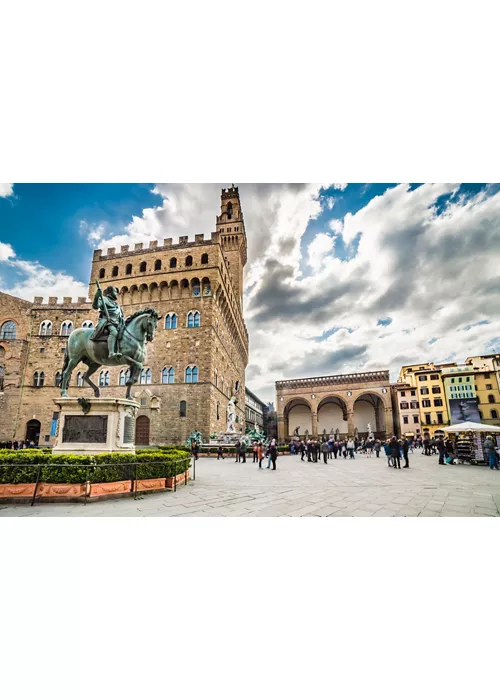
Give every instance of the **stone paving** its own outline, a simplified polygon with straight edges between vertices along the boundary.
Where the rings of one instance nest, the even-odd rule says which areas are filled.
[[[377,459],[359,455],[354,460],[346,459],[328,460],[328,464],[301,462],[299,456],[283,456],[278,459],[276,471],[265,469],[261,471],[249,460],[243,465],[228,457],[224,461],[201,457],[196,464],[196,479],[176,491],[145,495],[140,501],[130,498],[82,504],[37,504],[33,506],[0,506],[0,517],[19,516],[35,517],[40,516],[128,516],[199,516],[203,517],[224,516],[240,517],[271,516],[360,516],[368,517],[417,516],[426,517],[449,516],[500,516],[500,471],[492,471],[486,467],[462,465],[438,465],[438,456],[427,457],[417,452],[410,454],[410,469],[388,469],[386,456]]]

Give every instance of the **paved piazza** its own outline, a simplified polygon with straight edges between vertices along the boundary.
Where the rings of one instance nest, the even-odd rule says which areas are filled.
[[[358,456],[353,460],[345,459],[329,460],[327,464],[301,462],[299,456],[283,456],[278,459],[276,471],[264,469],[260,471],[250,460],[242,465],[227,457],[223,462],[210,458],[199,458],[196,467],[196,480],[178,488],[177,492],[151,494],[136,502],[131,498],[83,504],[41,504],[33,506],[0,506],[0,516],[218,516],[498,516],[500,505],[500,472],[477,466],[438,466],[438,456],[427,457],[417,452],[410,456],[410,469],[388,469],[386,458]]]

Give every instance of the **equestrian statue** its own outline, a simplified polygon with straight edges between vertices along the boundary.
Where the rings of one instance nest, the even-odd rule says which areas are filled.
[[[61,393],[62,397],[68,397],[68,387],[73,369],[81,362],[88,366],[83,379],[92,388],[96,397],[100,397],[100,388],[89,379],[101,366],[113,366],[128,365],[130,369],[125,383],[127,387],[126,398],[130,400],[132,385],[138,382],[146,355],[145,344],[153,339],[160,317],[156,310],[151,308],[139,309],[126,319],[118,302],[118,289],[109,285],[103,292],[97,280],[96,283],[97,288],[92,305],[99,313],[99,320],[95,329],[81,328],[73,330],[69,337],[62,374]]]

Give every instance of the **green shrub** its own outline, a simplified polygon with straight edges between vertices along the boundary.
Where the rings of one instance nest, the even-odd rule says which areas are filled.
[[[171,449],[167,450],[142,450],[135,455],[125,454],[70,455],[55,455],[37,450],[0,450],[0,483],[32,483],[36,481],[38,465],[42,465],[40,480],[51,483],[84,483],[88,477],[92,483],[120,481],[136,478],[142,479],[173,476],[185,472],[191,464],[191,455],[184,449]]]

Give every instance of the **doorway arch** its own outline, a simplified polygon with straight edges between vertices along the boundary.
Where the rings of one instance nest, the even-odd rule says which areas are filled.
[[[26,435],[25,439],[28,443],[32,441],[38,445],[40,436],[41,425],[40,421],[34,419],[27,422],[26,427]]]
[[[287,440],[294,434],[295,428],[299,427],[299,433],[302,438],[307,433],[310,437],[312,434],[312,423],[311,406],[305,399],[299,398],[291,400],[286,406],[284,410],[284,428],[285,434],[284,438]]]
[[[386,430],[384,412],[384,403],[382,399],[378,394],[371,392],[367,392],[360,395],[354,400],[353,411],[354,428],[357,429],[359,437],[368,437],[368,424],[370,422],[373,434],[377,437],[385,437]]]
[[[334,434],[338,431],[342,435],[348,435],[348,424],[347,407],[346,403],[342,398],[335,396],[325,397],[319,404],[317,413],[318,427],[318,436]]]
[[[135,433],[135,443],[138,445],[149,445],[150,435],[150,421],[149,417],[144,415],[140,415],[136,420]]]

